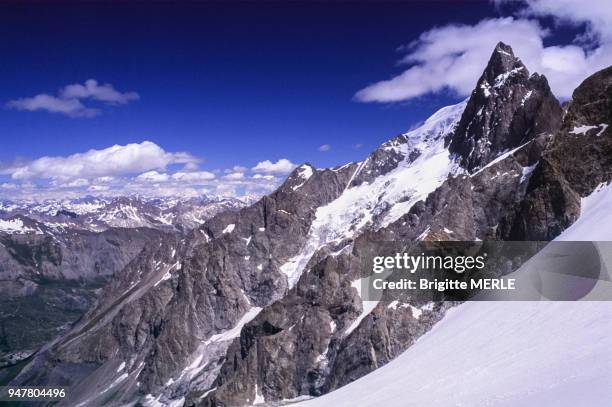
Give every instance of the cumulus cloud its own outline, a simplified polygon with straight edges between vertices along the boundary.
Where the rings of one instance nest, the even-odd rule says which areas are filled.
[[[79,178],[77,179],[76,179],[67,183],[68,184],[62,185],[68,188],[77,188],[87,186],[89,185],[89,181],[87,179]]]
[[[68,85],[61,89],[56,96],[43,93],[30,97],[21,98],[9,101],[6,105],[9,108],[17,110],[34,111],[46,111],[52,113],[63,114],[70,117],[94,117],[101,113],[101,109],[85,106],[81,100],[91,99],[109,105],[123,105],[140,98],[136,92],[122,92],[118,91],[110,84],[105,84],[101,85],[94,79],[89,79],[83,84],[74,84]]]
[[[184,165],[183,170],[184,171],[188,172],[189,171],[194,171],[198,170],[199,166],[199,163],[193,162],[189,162]]]
[[[157,182],[164,182],[168,180],[169,178],[168,174],[162,173],[157,172],[159,171],[151,170],[153,171],[148,171],[137,176],[136,179],[137,181],[148,182],[156,183]]]
[[[179,181],[199,182],[212,180],[216,177],[214,173],[206,171],[197,171],[195,172],[178,172],[172,175],[172,179]]]
[[[554,93],[561,99],[569,99],[574,88],[587,76],[612,64],[612,37],[610,25],[610,6],[604,1],[583,2],[542,0],[524,2],[524,7],[519,13],[519,17],[485,19],[474,25],[448,25],[434,28],[421,34],[419,38],[401,49],[405,54],[400,63],[407,66],[403,72],[389,79],[369,85],[356,93],[355,99],[364,102],[395,102],[407,100],[427,94],[450,90],[460,96],[467,96],[473,88],[497,42],[502,41],[512,46],[517,56],[521,58],[531,72],[539,72],[547,77]],[[543,39],[550,35],[550,29],[543,27],[538,20],[529,16],[552,17],[557,24],[586,24],[586,31],[571,44],[544,47]]]
[[[215,171],[195,170],[185,170],[192,164],[195,169],[200,160],[187,152],[168,152],[153,142],[146,141],[139,143],[121,145],[64,156],[48,156],[29,161],[18,160],[11,164],[0,165],[0,197],[11,200],[20,199],[74,198],[89,195],[109,197],[135,194],[152,197],[171,196],[195,196],[206,194],[240,197],[249,196],[259,196],[271,192],[279,186],[285,175],[296,166],[285,158],[274,162],[267,160],[257,164],[254,171],[245,166],[236,165],[230,168]]]
[[[167,182],[178,183],[187,183],[192,184],[205,183],[216,178],[214,173],[206,171],[198,171],[188,172],[178,171],[173,174],[161,173],[155,170],[150,170],[139,175],[134,179],[138,182],[145,183],[163,183]]]
[[[327,144],[322,144],[324,145],[319,146],[318,150],[322,152],[326,152],[331,150],[331,145]]]
[[[106,185],[92,185],[88,187],[88,191],[93,192],[105,192],[110,190],[110,187]]]
[[[65,179],[88,178],[140,173],[156,169],[163,169],[171,164],[185,164],[191,162],[199,162],[197,158],[185,152],[167,152],[153,142],[146,141],[124,145],[116,145],[100,150],[93,149],[83,153],[79,153],[68,156],[45,156],[19,166],[2,169],[0,173],[9,175],[14,179],[28,179],[32,178],[53,179]]]
[[[291,172],[297,165],[288,160],[289,159],[280,159],[275,163],[269,160],[266,160],[258,163],[256,166],[252,168],[252,171],[257,173],[280,174],[287,174]]]
[[[95,179],[94,182],[99,183],[109,183],[114,181],[115,179],[114,177],[110,176],[103,176]]]
[[[230,173],[224,176],[225,179],[233,180],[237,180],[244,179],[245,177],[244,173],[240,172],[232,172],[234,173]]]

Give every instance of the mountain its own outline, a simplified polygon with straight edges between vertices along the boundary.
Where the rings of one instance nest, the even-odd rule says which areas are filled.
[[[141,405],[234,406],[281,403],[330,393],[386,365],[391,366],[403,352],[411,352],[444,317],[454,303],[420,301],[416,298],[388,303],[367,300],[360,295],[361,267],[369,242],[395,240],[521,240],[539,236],[554,238],[578,218],[582,200],[610,178],[609,130],[610,70],[605,70],[588,79],[578,88],[564,115],[542,75],[530,74],[508,45],[498,44],[468,101],[439,110],[420,127],[386,142],[361,162],[320,170],[308,164],[300,165],[275,192],[240,210],[220,212],[186,234],[172,234],[149,243],[104,285],[93,307],[76,323],[18,366],[6,379],[17,385],[70,384],[72,399],[64,405]],[[574,160],[562,159],[567,145],[582,150]],[[597,172],[595,180],[580,180],[579,174]],[[450,316],[462,315],[460,306]]]
[[[124,197],[89,197],[76,199],[54,200],[46,200],[41,202],[21,201],[0,201],[0,232],[13,233],[41,233],[44,228],[60,232],[66,229],[73,229],[95,231],[102,231],[112,227],[121,228],[147,227],[165,230],[187,231],[204,223],[208,219],[222,211],[239,209],[250,203],[236,198],[182,197],[148,198],[137,196],[128,196]],[[16,216],[25,217],[42,224],[41,230],[17,227],[18,221],[14,220]]]

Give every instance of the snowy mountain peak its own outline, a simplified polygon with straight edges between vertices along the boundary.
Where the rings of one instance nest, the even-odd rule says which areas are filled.
[[[438,142],[451,134],[466,106],[466,101],[459,104],[443,107],[430,116],[425,122],[415,129],[399,135],[384,143],[361,163],[349,186],[358,186],[365,182],[371,183],[377,178],[387,174],[401,166],[405,167],[417,160],[425,151],[433,151]]]

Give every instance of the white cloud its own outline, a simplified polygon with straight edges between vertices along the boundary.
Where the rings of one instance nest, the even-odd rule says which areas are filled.
[[[137,182],[138,181],[145,182],[153,182],[151,183],[160,182],[164,182],[168,180],[169,178],[168,174],[164,173],[159,173],[158,171],[152,170],[141,174],[136,177]]]
[[[237,180],[244,179],[245,177],[244,173],[240,172],[233,172],[224,176],[225,179],[233,180]]]
[[[79,178],[65,184],[61,186],[71,188],[77,188],[87,186],[89,185],[89,181],[87,179]]]
[[[357,143],[353,145],[354,150],[355,149],[359,149],[363,147],[363,144],[361,143]]]
[[[89,79],[83,84],[73,84],[65,86],[60,92],[60,97],[63,99],[79,99],[92,98],[92,99],[111,104],[125,104],[131,101],[140,99],[138,93],[134,92],[127,92],[123,93],[118,91],[110,84],[99,85],[95,79]]]
[[[40,94],[33,97],[16,99],[8,102],[7,107],[18,110],[34,111],[43,110],[53,113],[58,113],[73,117],[94,117],[101,112],[97,109],[85,107],[78,99],[63,99],[46,94]]]
[[[12,109],[30,111],[46,111],[53,113],[63,114],[70,117],[83,117],[88,118],[96,116],[101,113],[100,109],[85,106],[81,100],[86,99],[92,99],[110,105],[121,105],[129,103],[131,101],[139,99],[139,95],[135,92],[127,92],[123,93],[118,91],[110,84],[99,85],[95,79],[89,79],[83,84],[74,84],[68,85],[59,91],[57,96],[42,93],[34,96],[16,99],[8,102],[6,106]]]
[[[40,178],[45,179],[68,179],[101,177],[125,174],[141,173],[155,169],[162,169],[171,164],[183,164],[200,161],[188,153],[181,152],[173,153],[164,151],[161,147],[150,141],[128,144],[123,146],[117,145],[101,150],[90,150],[84,153],[79,153],[64,157],[60,156],[53,157],[49,156],[43,157],[17,167],[3,169],[0,173],[9,174],[14,179]]]
[[[396,102],[411,99],[422,95],[449,90],[460,96],[467,96],[472,90],[497,42],[502,41],[512,46],[516,56],[521,58],[530,71],[545,74],[555,95],[567,100],[577,85],[589,75],[612,64],[612,36],[609,21],[610,6],[603,1],[595,1],[584,7],[584,2],[542,0],[528,2],[528,7],[521,12],[522,18],[509,17],[483,20],[474,25],[450,25],[434,28],[421,34],[419,38],[402,49],[407,53],[400,63],[410,65],[404,71],[388,80],[378,82],[364,88],[356,93],[355,99],[365,102]],[[542,27],[536,19],[527,19],[526,15],[552,16],[558,24],[569,23],[574,24],[587,23],[589,34],[576,39],[590,38],[590,43],[559,45],[544,47],[543,40],[551,31]]]
[[[231,184],[219,184],[221,185],[217,185],[215,192],[216,195],[220,196],[233,197],[238,195],[238,192],[236,186]]]
[[[522,2],[525,7],[521,12],[521,15],[528,16],[538,16],[542,17],[551,16],[555,18],[560,22],[565,24],[578,25],[583,23],[587,23],[587,39],[589,36],[592,40],[609,41],[612,37],[612,9],[609,0],[592,0],[586,1],[564,0],[526,0]],[[506,3],[510,0],[496,0],[495,3]]]
[[[322,152],[326,152],[331,150],[331,145],[327,144],[322,144],[324,145],[319,146],[318,150]]]
[[[94,182],[99,183],[109,183],[114,181],[115,179],[114,177],[110,176],[103,176],[95,179]]]
[[[183,168],[183,171],[189,172],[190,171],[194,171],[198,170],[199,166],[199,163],[193,162],[188,162],[190,163],[186,163]]]
[[[140,182],[157,183],[167,182],[196,184],[214,180],[216,177],[214,173],[206,171],[202,171],[186,172],[180,171],[173,174],[161,173],[157,171],[153,170],[141,174],[136,177],[135,180]]]
[[[254,174],[252,178],[255,179],[259,179],[274,180],[276,176],[272,175]]]
[[[20,161],[0,168],[0,197],[11,200],[22,199],[53,199],[74,198],[90,194],[105,197],[130,195],[135,194],[154,197],[169,196],[195,196],[203,194],[229,195],[237,197],[246,196],[258,196],[274,191],[283,180],[286,173],[296,166],[284,158],[275,163],[267,161],[258,164],[256,173],[250,173],[247,167],[236,165],[231,168],[217,171],[222,177],[211,171],[200,170],[186,171],[185,167],[192,162],[195,167],[199,160],[187,152],[168,152],[152,142],[146,142],[117,146],[65,156],[43,157],[27,162]],[[9,177],[15,181],[8,183]]]
[[[179,181],[199,182],[212,180],[216,177],[214,173],[207,171],[198,171],[196,172],[178,172],[172,175],[172,179]]]
[[[275,163],[269,160],[267,160],[260,162],[254,167],[252,169],[253,172],[275,174],[287,174],[291,172],[297,165],[288,160],[289,159],[284,159],[280,159]]]

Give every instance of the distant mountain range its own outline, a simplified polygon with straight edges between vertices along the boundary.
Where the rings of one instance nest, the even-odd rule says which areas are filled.
[[[121,228],[146,227],[167,230],[187,231],[204,223],[207,219],[224,210],[237,210],[253,202],[257,197],[242,199],[223,197],[177,197],[149,198],[137,196],[128,196],[124,197],[87,197],[75,199],[55,200],[46,200],[41,202],[0,200],[0,232],[13,233],[45,233],[46,230],[59,232],[72,229],[95,231],[102,231],[112,227]]]

